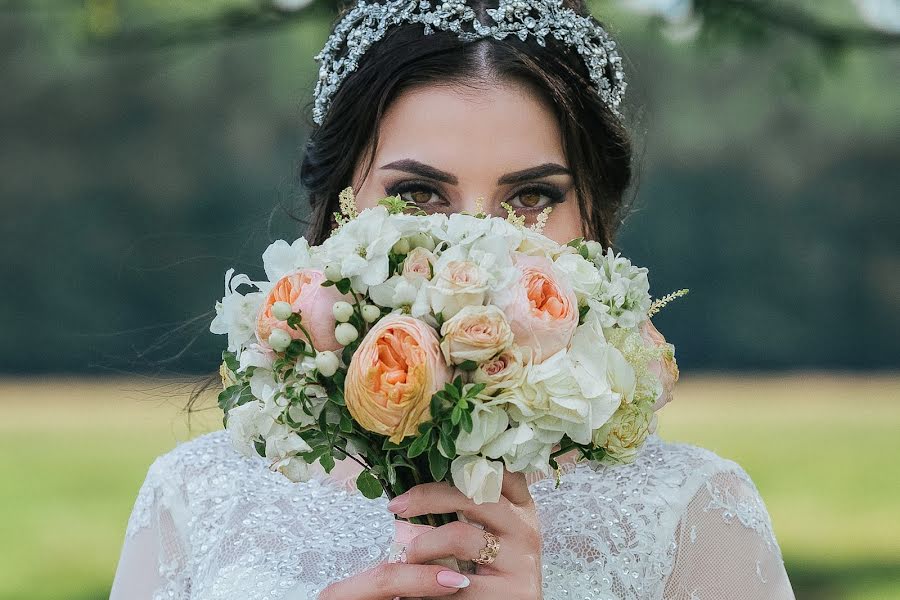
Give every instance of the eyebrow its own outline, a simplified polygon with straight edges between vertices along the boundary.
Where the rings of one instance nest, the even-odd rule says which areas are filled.
[[[458,185],[458,178],[452,174],[413,159],[402,159],[382,166],[379,170],[399,170],[452,185]],[[546,163],[522,170],[508,173],[498,178],[497,185],[507,185],[559,174],[571,175],[570,169],[556,163]]]

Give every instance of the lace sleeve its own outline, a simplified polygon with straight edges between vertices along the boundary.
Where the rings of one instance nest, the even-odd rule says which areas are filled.
[[[687,506],[675,532],[676,554],[675,563],[666,583],[664,598],[670,600],[742,599],[747,600],[793,600],[794,596],[766,508],[754,484],[744,470],[735,464],[734,469],[716,472],[707,478]]]
[[[109,600],[187,600],[190,595],[190,581],[187,572],[187,537],[185,533],[186,511],[183,494],[177,485],[178,476],[168,465],[167,457],[160,457],[152,464],[140,489],[127,525],[124,541]]]

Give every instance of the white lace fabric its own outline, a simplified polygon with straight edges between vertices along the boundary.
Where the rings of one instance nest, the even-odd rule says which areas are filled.
[[[315,600],[323,587],[385,561],[393,530],[393,515],[386,510],[387,499],[368,500],[350,487],[323,474],[305,483],[294,483],[268,470],[264,459],[242,457],[232,448],[226,431],[216,431],[183,443],[154,461],[139,492],[128,525],[110,600]],[[665,442],[652,435],[635,464],[592,471],[587,464],[567,465],[558,490],[552,477],[529,483],[539,512],[543,539],[543,599],[639,600],[786,599],[794,598],[766,508],[749,476],[739,465],[698,447]]]

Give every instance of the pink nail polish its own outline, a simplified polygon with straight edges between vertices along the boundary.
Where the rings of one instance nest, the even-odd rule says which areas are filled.
[[[466,576],[451,570],[439,571],[436,577],[438,583],[445,587],[460,588],[464,588],[469,585],[470,581]]]
[[[394,513],[401,513],[407,509],[409,502],[409,496],[405,493],[396,497],[389,502],[387,506],[388,510]]]

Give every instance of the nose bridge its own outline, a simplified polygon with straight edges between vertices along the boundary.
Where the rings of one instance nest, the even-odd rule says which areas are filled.
[[[482,188],[477,190],[465,193],[461,199],[461,205],[458,210],[474,214],[480,212],[488,212],[488,206],[490,194]]]

